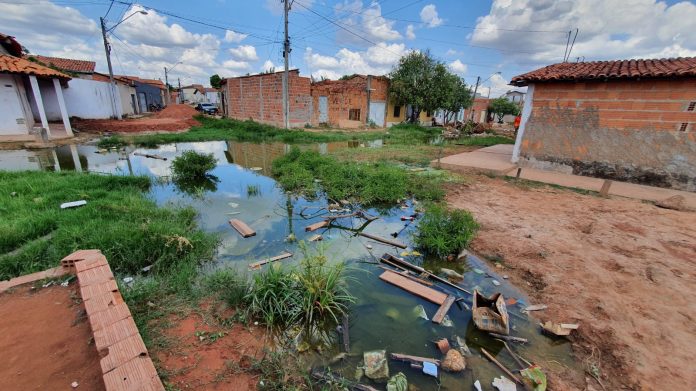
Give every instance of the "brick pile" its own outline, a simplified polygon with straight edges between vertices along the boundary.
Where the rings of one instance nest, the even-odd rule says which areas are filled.
[[[99,353],[104,382],[107,391],[136,390],[148,391],[164,389],[130,312],[120,293],[112,272],[104,255],[98,250],[80,250],[65,257],[61,262],[64,268],[74,268],[79,284],[81,294],[94,337],[95,344]]]

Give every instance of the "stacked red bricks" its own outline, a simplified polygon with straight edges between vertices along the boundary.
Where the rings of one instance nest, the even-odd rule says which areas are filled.
[[[95,344],[101,358],[100,362],[107,391],[136,390],[148,391],[164,389],[130,312],[120,293],[112,272],[104,255],[98,250],[80,250],[62,259],[63,267],[74,267],[78,280],[82,297],[94,337]]]

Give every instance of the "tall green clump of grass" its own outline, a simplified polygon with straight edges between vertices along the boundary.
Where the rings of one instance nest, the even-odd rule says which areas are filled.
[[[216,167],[216,160],[213,154],[205,154],[194,151],[187,151],[175,158],[172,162],[172,170],[175,178],[183,180],[192,179],[200,179],[208,177],[208,172],[212,170]]]
[[[209,275],[204,278],[203,285],[207,292],[217,294],[221,300],[231,307],[238,308],[246,304],[245,299],[249,292],[250,286],[249,281],[246,275],[240,274],[234,270],[227,269],[223,269]]]
[[[289,268],[283,269],[280,264],[274,264],[264,271],[255,275],[253,281],[252,286],[245,299],[252,315],[262,320],[266,325],[287,328],[293,326],[300,326],[306,329],[314,329],[321,328],[328,322],[338,323],[339,319],[348,311],[348,306],[355,301],[347,290],[344,264],[329,265],[326,258],[322,253],[316,254],[306,253],[298,268]]]
[[[111,136],[105,137],[100,139],[97,143],[97,147],[103,149],[116,149],[124,147],[128,145],[128,144],[122,137],[118,136]]]
[[[431,204],[426,207],[426,211],[418,224],[418,229],[414,235],[414,242],[417,248],[428,254],[444,257],[454,254],[456,254],[469,245],[479,227],[478,223],[474,219],[472,215],[467,211],[458,209],[448,209],[445,205],[439,204]]]

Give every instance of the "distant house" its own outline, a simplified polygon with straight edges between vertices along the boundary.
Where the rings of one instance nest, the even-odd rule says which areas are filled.
[[[206,100],[206,94],[205,87],[199,84],[192,84],[192,85],[181,87],[181,93],[183,97],[183,102],[186,103],[196,104],[199,103],[208,103]]]
[[[206,88],[208,87],[204,88],[205,96],[205,103],[210,103],[215,105],[219,105],[220,101],[220,92],[218,89],[214,88]]]
[[[92,79],[92,75],[94,74],[96,65],[95,61],[79,60],[31,54],[26,54],[25,58],[31,61],[36,62],[49,67],[70,73],[73,78]]]
[[[512,78],[511,86],[529,86],[513,154],[513,160],[525,166],[553,169],[569,173],[641,183],[696,192],[696,57],[668,59],[603,61],[555,64]]]
[[[525,93],[520,91],[510,90],[509,90],[502,96],[504,97],[508,100],[512,102],[521,105],[525,102],[524,101]]]
[[[343,128],[356,128],[372,124],[378,127],[385,127],[388,96],[389,79],[383,76],[361,75],[356,74],[337,80],[325,80],[311,83],[311,94],[313,105],[316,109],[313,114],[311,124],[326,124]]]
[[[142,113],[149,112],[153,106],[159,106],[164,107],[166,104],[166,86],[161,80],[153,79],[145,79],[134,76],[129,76],[119,75],[118,77],[122,79],[129,80],[133,83],[136,91],[137,112]]]

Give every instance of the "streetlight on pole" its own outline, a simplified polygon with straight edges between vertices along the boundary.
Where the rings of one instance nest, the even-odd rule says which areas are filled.
[[[122,119],[117,106],[116,93],[116,88],[114,80],[111,60],[110,55],[111,48],[108,40],[107,33],[112,31],[119,25],[129,18],[137,14],[147,15],[148,11],[140,10],[129,15],[107,30],[104,17],[100,17],[100,22],[104,46],[107,62],[109,73],[111,97],[112,110],[113,116],[120,120]]]
[[[495,75],[499,75],[502,73],[499,71],[492,74],[486,79],[482,82],[480,80],[480,76],[477,76],[477,80],[473,94],[472,107],[470,118],[473,122],[474,116],[474,108],[473,106],[475,102],[477,92],[479,85],[484,83],[489,80]],[[489,95],[490,93],[490,87],[489,89]]]

